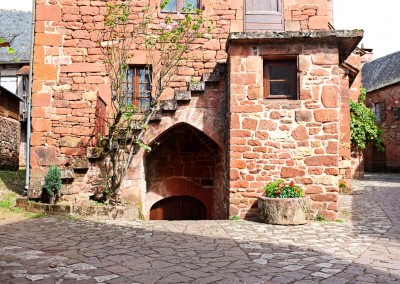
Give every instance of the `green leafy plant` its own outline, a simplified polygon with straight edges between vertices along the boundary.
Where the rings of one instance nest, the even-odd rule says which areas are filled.
[[[384,133],[383,131],[376,122],[376,117],[372,110],[368,108],[365,104],[366,94],[366,90],[363,88],[361,88],[361,93],[358,102],[350,101],[350,111],[351,141],[353,149],[357,150],[361,150],[365,149],[367,144],[371,143],[376,146],[380,150],[384,150],[382,139]]]
[[[45,177],[43,189],[46,196],[52,200],[57,197],[60,193],[61,188],[62,184],[61,179],[61,173],[58,167],[59,166],[53,166],[51,165]]]
[[[16,200],[15,194],[10,194],[12,193],[5,195],[4,199],[0,201],[0,208],[10,208],[14,207],[15,203],[15,198]]]
[[[240,216],[236,215],[233,215],[228,219],[232,221],[236,221],[240,220]]]
[[[289,183],[285,183],[284,179],[278,179],[277,181],[271,182],[266,186],[264,188],[266,197],[275,198],[297,198],[302,197],[304,196],[303,189],[292,181]]]
[[[347,188],[348,185],[346,181],[342,181],[340,182],[339,183],[339,188],[343,189]]]
[[[316,221],[323,222],[328,222],[328,218],[327,220],[322,214],[318,213],[315,218],[314,220]]]

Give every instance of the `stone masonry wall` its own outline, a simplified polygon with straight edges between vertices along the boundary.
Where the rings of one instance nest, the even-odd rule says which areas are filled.
[[[284,10],[285,30],[288,31],[313,30],[329,30],[328,23],[333,24],[333,0],[284,0]]]
[[[0,170],[17,170],[19,166],[19,144],[20,122],[13,119],[2,117],[0,115]]]
[[[230,215],[238,214],[243,218],[255,219],[258,214],[256,201],[263,188],[268,182],[281,178],[294,181],[304,186],[306,194],[311,197],[313,207],[329,219],[335,219],[338,208],[338,180],[340,108],[340,79],[337,47],[325,44],[292,44],[230,46],[230,74],[231,78],[230,99],[231,114],[230,119],[230,205]],[[299,100],[263,100],[263,80],[262,73],[263,55],[298,55]]]
[[[400,119],[395,119],[393,109],[395,107],[400,108],[400,84],[399,83],[368,93],[366,101],[367,106],[372,106],[372,103],[385,102],[386,112],[385,118],[381,121],[380,125],[384,131],[384,145],[386,150],[383,154],[386,158],[386,169],[393,171],[400,171]],[[365,164],[366,168],[373,168],[374,157],[371,148],[366,150]]]
[[[97,43],[99,31],[103,29],[103,20],[106,13],[106,1],[88,0],[37,0],[36,16],[33,71],[31,159],[31,181],[28,196],[34,198],[41,194],[41,183],[49,165],[57,164],[63,167],[73,164],[75,160],[86,159],[87,148],[93,146],[92,139],[96,134],[94,129],[96,100],[99,95],[109,106],[110,96],[107,78]],[[227,59],[225,48],[229,33],[243,31],[243,1],[229,0],[217,1],[203,0],[204,15],[215,21],[213,31],[198,42],[189,54],[190,59],[179,69],[171,86],[163,95],[161,99],[173,99],[173,88],[186,89],[188,81],[201,79],[204,72],[212,72],[218,64],[225,64]],[[171,127],[178,123],[186,123],[201,131],[215,142],[223,153],[225,147],[224,136],[227,129],[225,122],[226,112],[225,79],[221,78],[221,82],[209,84],[202,95],[193,96],[190,102],[178,106],[177,110],[163,116],[161,122],[152,125],[145,140],[150,143]],[[287,0],[284,7],[287,30],[328,29],[327,24],[331,19],[331,1],[315,0],[309,5],[303,0]],[[145,166],[143,162],[143,152],[135,157],[121,191],[123,202],[132,203],[141,202],[145,205],[146,195]],[[96,191],[101,174],[95,160],[91,160],[86,163],[86,168],[81,168],[75,180],[64,190],[73,201],[85,200]],[[218,187],[228,188],[225,183],[223,170],[228,164],[221,159],[217,167]],[[213,202],[221,206],[220,218],[226,218],[227,207],[226,196],[222,193],[218,193],[219,199]],[[142,50],[135,50],[136,57],[132,60],[131,64],[145,64],[147,60]],[[148,1],[135,1],[134,11],[140,10]],[[159,13],[160,21],[165,17],[164,13]],[[144,208],[147,213],[149,208]]]

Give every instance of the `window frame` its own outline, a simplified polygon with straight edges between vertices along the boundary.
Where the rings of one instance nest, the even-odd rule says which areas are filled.
[[[121,99],[122,103],[126,104],[130,104],[136,106],[136,111],[140,113],[147,111],[151,107],[152,101],[152,86],[151,82],[152,70],[151,66],[139,64],[132,64],[128,66],[126,72],[126,76],[122,82],[121,95]],[[147,92],[146,87],[143,92],[149,94],[146,96],[142,96],[140,87],[141,83],[149,86],[149,90]],[[143,83],[140,82],[140,71],[144,69],[145,73],[145,82]],[[146,100],[149,99],[149,108],[143,108],[141,105],[142,100]],[[129,71],[133,69],[133,76],[131,82],[129,80]],[[131,91],[129,91],[129,85],[131,85]]]
[[[299,98],[299,85],[298,60],[298,56],[275,56],[271,57],[263,57],[263,75],[264,95],[264,99],[269,100],[279,99],[298,100]],[[292,70],[289,81],[290,83],[290,95],[270,95],[270,84],[272,81],[279,82],[279,79],[270,79],[269,66],[289,66]],[[283,82],[286,79],[282,79]]]
[[[174,11],[165,11],[165,10],[160,8],[160,12],[163,13],[175,14],[180,13],[187,13],[182,11],[185,6],[185,0],[176,0],[176,10]],[[197,7],[194,8],[196,9],[200,9],[201,5],[201,0],[197,0]],[[161,2],[164,0],[160,0]]]
[[[400,107],[396,107],[398,106],[392,108],[393,114],[393,120],[400,120]]]
[[[385,101],[378,101],[372,104],[373,108],[372,110],[376,117],[376,121],[379,123],[383,122],[386,118],[386,106]]]

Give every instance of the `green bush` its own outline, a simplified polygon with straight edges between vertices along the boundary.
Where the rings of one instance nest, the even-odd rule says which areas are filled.
[[[297,198],[302,197],[304,196],[303,191],[301,187],[297,185],[295,185],[293,181],[287,184],[285,182],[283,179],[278,179],[277,181],[271,182],[266,186],[264,188],[266,197],[275,198]]]
[[[43,189],[46,196],[50,198],[54,198],[56,196],[60,193],[62,183],[61,182],[61,173],[58,167],[59,166],[50,166],[48,171],[45,177]]]
[[[350,101],[351,135],[351,142],[354,149],[361,150],[365,149],[368,143],[372,143],[374,145],[380,150],[384,150],[382,138],[384,134],[382,128],[378,125],[376,121],[376,117],[372,110],[368,108],[365,104],[366,94],[366,90],[363,88],[361,88],[361,92],[358,102]]]

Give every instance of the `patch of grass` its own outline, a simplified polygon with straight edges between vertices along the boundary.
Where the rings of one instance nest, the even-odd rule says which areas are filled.
[[[328,221],[322,214],[318,213],[315,218],[314,220],[320,222],[328,222]]]
[[[14,193],[9,193],[4,196],[4,197],[0,202],[0,208],[7,208],[9,209],[15,207],[16,199],[17,195]]]
[[[340,219],[336,219],[338,220],[335,220],[335,222],[340,223],[344,223],[344,220]]]
[[[351,214],[351,213],[345,210],[344,210],[340,212],[343,216],[350,216]]]
[[[36,219],[42,218],[48,216],[44,213],[39,213],[25,212],[25,216],[29,218]]]
[[[80,217],[72,215],[70,215],[66,216],[67,219],[73,221],[81,221],[82,219]]]

